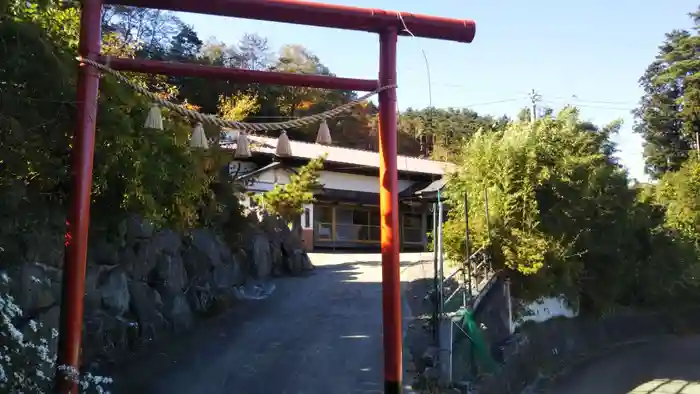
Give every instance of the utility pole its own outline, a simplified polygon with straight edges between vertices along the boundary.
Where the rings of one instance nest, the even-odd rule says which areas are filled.
[[[537,103],[542,100],[541,99],[541,94],[537,93],[533,88],[529,95],[532,105],[532,110],[531,121],[534,123],[537,118]]]

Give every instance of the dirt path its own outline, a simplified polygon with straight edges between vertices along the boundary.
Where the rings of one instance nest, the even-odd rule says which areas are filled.
[[[382,393],[381,292],[381,266],[376,262],[361,262],[359,257],[341,257],[337,256],[313,258],[317,268],[309,277],[275,279],[276,290],[268,300],[242,302],[225,315],[207,322],[169,347],[166,352],[148,355],[132,365],[122,374],[115,376],[123,383],[114,388],[117,393],[220,394],[327,394]],[[418,264],[405,262],[402,280],[411,280],[413,275],[422,273]],[[409,316],[410,312],[405,304],[404,315]]]
[[[551,394],[700,394],[700,336],[689,338],[667,339],[658,342],[621,349],[612,355],[598,360],[594,360],[577,368],[571,373],[557,380],[546,393]]]

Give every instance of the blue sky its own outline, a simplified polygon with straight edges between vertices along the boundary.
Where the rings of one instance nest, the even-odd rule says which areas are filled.
[[[571,2],[548,0],[529,2],[518,0],[431,0],[327,0],[333,3],[476,20],[477,30],[474,43],[464,44],[424,39],[400,38],[398,58],[398,104],[401,109],[426,107],[429,103],[427,74],[421,50],[426,51],[431,71],[433,105],[440,107],[468,107],[485,114],[512,116],[529,103],[527,93],[534,89],[542,95],[542,104],[557,109],[568,103],[579,105],[584,118],[602,125],[620,117],[626,123],[617,139],[620,157],[632,177],[644,180],[641,139],[631,131],[633,120],[630,112],[642,94],[636,82],[654,57],[665,33],[673,29],[690,27],[690,19],[685,15],[697,7],[697,0],[632,1],[628,0]],[[257,33],[268,38],[272,48],[276,49],[285,44],[300,44],[311,50],[338,76],[376,78],[378,63],[378,42],[375,34],[190,14],[179,14],[185,22],[194,26],[201,38],[215,37],[222,42],[234,43],[245,33]]]

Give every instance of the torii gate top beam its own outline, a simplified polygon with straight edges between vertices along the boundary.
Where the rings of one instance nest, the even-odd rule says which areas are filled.
[[[133,6],[223,16],[333,28],[379,33],[394,26],[401,35],[410,35],[404,28],[408,28],[414,36],[466,43],[471,43],[474,38],[476,29],[475,22],[471,21],[393,11],[345,6],[298,0],[106,0],[105,4]]]

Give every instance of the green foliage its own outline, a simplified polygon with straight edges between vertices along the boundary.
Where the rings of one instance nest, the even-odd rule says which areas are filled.
[[[210,187],[211,192],[200,205],[200,225],[215,227],[221,229],[229,239],[236,239],[235,235],[240,229],[240,223],[242,216],[242,210],[237,196],[243,191],[243,186],[235,181],[228,172],[228,165],[231,160],[231,154],[219,148],[219,142],[222,135],[222,130],[215,128],[207,130],[211,127],[205,127],[205,132],[209,135],[214,135],[214,139],[217,143],[212,145],[206,154],[205,167],[212,180]],[[240,121],[258,108],[256,98],[242,94],[230,97],[220,96],[219,114],[223,119]]]
[[[444,236],[446,252],[455,259],[464,259],[464,192],[470,197],[469,218],[474,247],[489,247],[497,266],[510,272],[519,295],[526,298],[565,294],[570,300],[580,300],[582,310],[601,311],[617,303],[646,303],[674,291],[679,280],[675,277],[689,264],[687,249],[677,248],[676,241],[661,227],[662,220],[652,207],[639,201],[636,190],[629,187],[626,173],[613,159],[614,147],[609,139],[620,127],[619,121],[604,128],[598,128],[579,120],[577,110],[570,108],[555,116],[543,118],[534,123],[519,122],[511,124],[502,132],[478,133],[462,147],[457,163],[459,170],[449,179],[447,195],[452,204]],[[489,236],[484,215],[483,201],[485,190],[488,195],[491,231]],[[663,254],[682,258],[658,270]]]
[[[579,131],[575,112],[561,114],[560,119],[545,119],[533,125],[523,122],[512,124],[503,132],[489,133],[479,132],[463,147],[458,164],[459,170],[450,181],[447,195],[458,202],[450,212],[451,223],[447,227],[445,237],[448,253],[462,257],[464,227],[463,220],[464,210],[460,196],[467,192],[470,200],[470,219],[476,247],[486,246],[487,239],[495,240],[492,250],[504,266],[523,275],[546,274],[557,276],[558,283],[571,282],[571,277],[576,277],[582,268],[575,257],[584,250],[576,250],[575,240],[580,236],[575,225],[563,234],[553,234],[545,226],[564,227],[560,221],[569,216],[571,220],[577,220],[580,213],[575,210],[566,213],[575,215],[560,217],[561,211],[568,211],[567,201],[578,196],[588,186],[585,181],[589,171],[604,164],[605,158],[592,136]],[[492,234],[488,237],[482,205],[484,191],[488,196]]]
[[[325,157],[319,157],[310,161],[305,165],[299,168],[294,174],[290,175],[290,179],[288,183],[284,185],[275,185],[273,189],[258,196],[257,197],[259,204],[264,206],[265,210],[271,214],[279,216],[289,222],[292,222],[299,214],[303,212],[303,205],[315,202],[314,191],[320,187],[319,178],[320,174],[319,171],[323,169]]]
[[[657,188],[657,200],[666,207],[666,223],[668,227],[676,230],[684,236],[692,240],[700,247],[700,160],[694,157],[685,162],[679,171],[668,173],[661,179]]]
[[[639,106],[635,111],[636,122],[634,130],[644,138],[644,149],[647,171],[653,178],[658,178],[668,171],[678,170],[696,144],[696,137],[700,129],[700,8],[689,16],[694,20],[694,33],[686,30],[676,30],[666,35],[666,39],[659,48],[659,53],[640,80],[644,93]]]
[[[76,110],[75,93],[77,64],[74,59],[78,14],[74,8],[53,8],[14,15],[12,19],[5,17],[0,25],[0,56],[4,60],[0,65],[0,101],[3,109],[0,113],[0,188],[5,196],[14,196],[0,202],[0,215],[3,219],[0,231],[1,246],[13,249],[25,232],[51,228],[57,234],[64,232],[64,214],[70,188],[69,169]],[[182,228],[195,224],[198,219],[198,204],[211,193],[208,187],[214,176],[204,168],[204,156],[187,148],[188,135],[192,127],[180,118],[164,113],[165,131],[145,130],[143,124],[149,103],[121,84],[108,77],[101,79],[97,118],[94,164],[93,211],[110,213],[110,215],[93,215],[92,221],[96,228],[110,227],[128,213],[140,214],[158,224]],[[25,213],[21,217],[15,214],[20,211]]]
[[[0,17],[17,17],[19,18],[34,14],[40,11],[44,11],[60,4],[60,1],[56,0],[38,0],[34,1],[28,0],[29,1],[15,0],[0,0]]]
[[[222,119],[239,121],[244,119],[259,108],[259,105],[257,97],[243,94],[239,94],[227,97],[222,95],[219,98],[219,114]]]
[[[463,141],[470,138],[479,130],[489,131],[502,129],[509,120],[505,117],[498,119],[488,116],[482,116],[471,110],[450,108],[446,109],[430,108],[419,110],[410,108],[399,115],[399,130],[400,136],[409,137],[420,144],[420,148],[416,152],[415,141],[412,145],[404,141],[401,151],[406,152],[411,152],[415,154],[428,154],[437,159],[450,159],[457,152]]]

